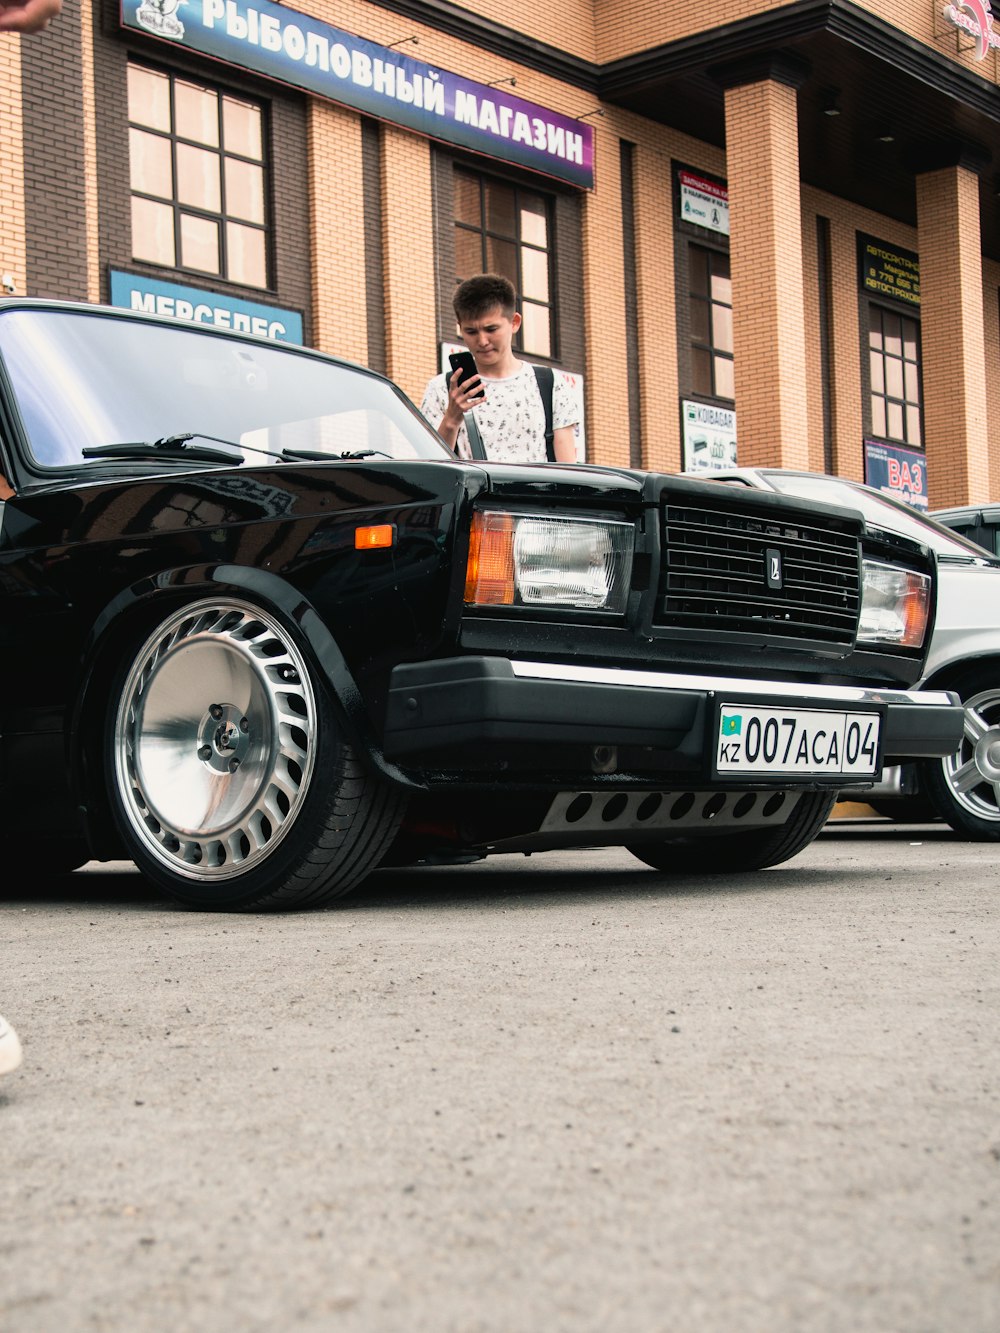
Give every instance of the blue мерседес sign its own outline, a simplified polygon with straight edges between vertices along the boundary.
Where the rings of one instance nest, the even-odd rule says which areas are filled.
[[[488,86],[425,64],[269,0],[190,0],[166,14],[161,0],[121,0],[122,25],[304,90],[436,139],[532,169],[584,188],[593,188],[593,129],[588,124]]]
[[[302,315],[294,311],[224,296],[197,288],[170,283],[113,270],[109,273],[111,304],[116,307],[172,317],[281,341],[301,344],[303,339]]]

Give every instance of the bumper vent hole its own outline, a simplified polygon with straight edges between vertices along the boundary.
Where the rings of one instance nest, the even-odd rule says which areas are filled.
[[[657,812],[660,808],[663,802],[663,796],[659,793],[655,793],[645,797],[640,803],[636,812],[636,819],[641,822],[651,819]]]
[[[571,802],[566,811],[565,816],[566,823],[574,823],[583,819],[590,809],[593,802],[591,795],[586,793],[581,793]]]
[[[675,801],[670,810],[670,819],[677,820],[684,818],[693,807],[695,800],[694,794],[689,792],[682,795]]]
[[[624,812],[628,805],[628,797],[622,793],[618,793],[607,801],[602,811],[603,822],[610,823],[618,819]]]

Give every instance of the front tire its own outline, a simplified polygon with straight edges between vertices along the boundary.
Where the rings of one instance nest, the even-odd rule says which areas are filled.
[[[920,781],[940,817],[966,838],[977,841],[1000,841],[1000,689],[995,668],[979,668],[968,672],[951,685],[964,702],[964,737],[957,751],[943,760],[921,760]]]
[[[626,848],[640,860],[655,869],[673,874],[700,874],[739,873],[767,868],[788,860],[812,842],[827,821],[837,799],[837,794],[803,793],[785,823],[777,827],[646,844],[631,844]]]
[[[116,823],[138,868],[179,901],[189,906],[219,910],[266,910],[319,905],[347,892],[375,867],[396,832],[405,798],[381,778],[365,770],[341,733],[326,690],[290,627],[252,603],[226,597],[186,605],[163,620],[140,646],[112,692],[109,713],[110,754],[105,768]]]

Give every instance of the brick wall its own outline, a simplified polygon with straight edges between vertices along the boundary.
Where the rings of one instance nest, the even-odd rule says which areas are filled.
[[[85,264],[86,300],[98,303],[101,299],[101,282],[99,240],[100,209],[97,182],[97,142],[96,91],[94,57],[94,7],[85,3],[81,9],[80,36],[82,54],[81,71],[81,92],[84,205]]]
[[[596,150],[600,163],[600,188],[585,197],[583,211],[583,281],[585,322],[590,333],[586,357],[588,461],[628,465],[629,452],[628,360],[626,350],[626,328],[619,139],[605,120],[596,129]]]
[[[958,167],[918,176],[917,187],[920,252],[925,439],[931,507],[944,507],[989,499],[983,307],[979,233],[979,181],[973,174]]]
[[[987,262],[984,266],[983,279],[984,346],[985,364],[988,368],[1000,366],[1000,263]],[[988,495],[992,500],[1000,496],[1000,375],[988,372],[985,377],[988,423],[988,452],[989,456],[987,490]]]
[[[734,343],[740,462],[747,465],[802,467],[809,466],[801,213],[798,167],[795,90],[781,84],[766,81],[726,91],[727,156],[729,176],[734,322]]]
[[[437,371],[436,308],[433,296],[435,286],[430,143],[419,137],[385,124],[382,128],[382,226],[385,327],[387,373],[416,403],[420,403],[428,378]]]
[[[687,37],[722,22],[732,23],[784,6],[771,0],[726,0],[723,14],[718,8],[711,10],[692,4],[665,3],[661,0],[593,0],[596,58],[601,61],[609,61]]]
[[[0,273],[10,275],[17,293],[24,294],[26,290],[26,250],[24,196],[23,109],[21,94],[21,37],[0,38]]]
[[[635,206],[637,313],[637,341],[643,466],[658,471],[680,471],[682,464],[680,443],[676,289],[674,282],[674,225],[671,184],[671,158],[661,149],[646,143],[638,145],[635,158]]]
[[[552,44],[582,59],[593,60],[597,58],[595,42],[595,5],[592,0],[549,0],[542,6],[534,0],[507,0],[502,13],[491,12],[490,16],[505,26],[545,43]],[[465,8],[478,15],[485,14],[481,0],[454,0],[456,7]]]
[[[315,347],[364,363],[369,358],[364,255],[364,198],[360,116],[350,111],[313,99],[308,108],[310,243],[313,260],[312,314]]]
[[[27,281],[27,294],[86,300],[90,289],[88,278],[88,191],[84,129],[85,117],[82,80],[83,48],[80,0],[67,0],[59,19],[44,35],[23,39],[21,52]]]

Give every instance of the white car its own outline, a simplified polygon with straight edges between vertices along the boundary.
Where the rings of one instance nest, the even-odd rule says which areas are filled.
[[[964,738],[958,751],[944,759],[928,759],[883,771],[882,781],[865,796],[880,812],[908,820],[935,813],[970,840],[1000,841],[1000,559],[924,514],[865,485],[831,475],[770,468],[732,468],[699,476],[858,509],[870,526],[912,537],[935,553],[939,573],[937,611],[930,650],[920,688],[953,689],[963,701],[965,716]]]
[[[996,555],[1000,557],[1000,503],[986,503],[988,504],[967,506],[936,511],[931,515],[939,522]]]

